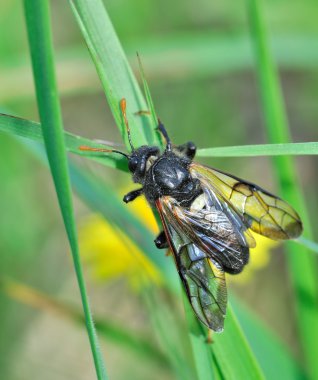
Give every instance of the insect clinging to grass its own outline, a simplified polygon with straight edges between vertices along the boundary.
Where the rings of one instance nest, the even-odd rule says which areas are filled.
[[[176,267],[191,305],[198,319],[210,329],[220,333],[223,329],[227,303],[227,294],[225,273],[236,274],[240,273],[249,260],[249,248],[255,247],[255,240],[249,230],[275,240],[295,239],[302,233],[302,224],[298,215],[291,206],[276,196],[253,184],[215,169],[193,162],[197,148],[192,142],[177,146],[173,145],[163,124],[159,121],[158,129],[166,140],[166,148],[162,151],[156,146],[145,145],[135,148],[132,143],[126,112],[126,100],[122,99],[120,104],[132,153],[128,154],[115,150],[92,148],[84,146],[79,149],[119,153],[127,158],[129,170],[132,174],[133,181],[142,185],[139,189],[130,192],[123,197],[127,204],[143,194],[151,206],[158,210],[162,223],[163,230],[154,241],[158,249],[168,248],[172,251]]]

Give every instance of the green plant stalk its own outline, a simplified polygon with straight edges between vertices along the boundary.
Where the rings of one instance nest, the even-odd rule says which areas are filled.
[[[310,155],[318,155],[318,142],[306,142],[304,143],[265,144],[251,145],[236,146],[226,147],[220,147],[206,148],[198,149],[197,156],[202,157],[250,157],[265,156]]]
[[[107,379],[106,371],[95,330],[87,296],[80,259],[71,195],[71,189],[68,171],[66,151],[63,133],[62,120],[55,77],[52,40],[50,24],[50,15],[48,1],[25,0],[24,5],[27,28],[32,61],[35,84],[39,111],[46,150],[63,218],[65,227],[71,248],[75,270],[80,291],[87,329],[93,355],[97,378],[102,380]]]
[[[243,332],[230,304],[229,303],[227,310],[227,314],[225,322],[225,328],[223,334],[213,334],[212,337],[214,343],[210,346],[216,359],[219,368],[221,368],[224,379],[243,380],[247,379],[252,380],[264,379],[264,376]]]
[[[119,129],[128,149],[130,148],[125,127],[122,122],[122,118],[118,104],[121,99],[125,98],[127,102],[127,116],[132,133],[132,139],[135,147],[148,143],[155,145],[159,144],[159,137],[152,124],[152,120],[148,117],[137,116],[136,112],[146,109],[146,103],[137,82],[136,78],[133,74],[122,47],[110,20],[102,0],[69,0],[74,14],[84,37],[94,63],[116,123]]]
[[[255,145],[219,147],[198,149],[197,156],[202,157],[247,157],[266,156],[289,155],[314,155],[318,154],[318,142],[306,142],[304,143],[268,144]],[[64,132],[64,137],[67,151],[88,158],[106,166],[128,172],[127,159],[116,154],[92,152],[78,149],[83,145],[95,148],[107,148],[112,149],[112,146],[107,147],[94,141],[68,132]],[[43,136],[40,122],[39,123],[10,115],[0,113],[0,131],[8,132],[18,136],[24,137],[34,141],[38,141],[43,143]]]
[[[287,244],[287,258],[295,294],[298,328],[306,361],[311,378],[318,378],[318,344],[318,312],[317,261],[306,248],[297,246],[292,243]],[[248,0],[248,8],[253,36],[254,47],[261,98],[268,138],[271,143],[286,143],[290,141],[290,135],[278,78],[276,70],[269,47],[268,35],[263,17],[264,13],[261,0]],[[274,161],[274,167],[283,197],[291,203],[301,214],[304,224],[306,236],[311,237],[310,224],[304,201],[294,169],[293,160],[289,157],[276,157]]]
[[[230,297],[232,306],[248,341],[251,346],[260,365],[264,373],[265,379],[278,379],[299,380],[303,380],[307,379],[304,369],[300,366],[299,362],[291,353],[289,348],[272,332],[268,326],[263,322],[248,308],[244,304],[244,302],[239,302],[234,296]]]
[[[183,291],[183,300],[189,333],[189,340],[190,338],[193,353],[193,357],[196,369],[198,380],[204,380],[208,377],[211,380],[217,379],[215,372],[214,359],[208,346],[207,341],[206,334],[202,325],[198,321],[196,317],[193,312],[185,293]]]

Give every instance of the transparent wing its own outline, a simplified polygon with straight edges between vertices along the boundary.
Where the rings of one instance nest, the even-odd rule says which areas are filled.
[[[226,272],[234,274],[241,272],[244,266],[248,262],[249,256],[249,246],[255,246],[255,240],[247,233],[247,229],[242,221],[234,211],[229,214],[225,213],[224,205],[211,199],[209,192],[200,195],[192,204],[190,208],[182,207],[173,197],[165,196],[160,199],[162,209],[169,222],[179,234],[183,234],[200,249],[206,253],[208,257],[212,258],[218,262]]]
[[[186,292],[188,298],[195,313],[199,320],[209,328],[220,333],[223,329],[227,303],[227,292],[224,272],[218,262],[208,257],[208,255],[195,244],[180,230],[177,231],[170,222],[169,217],[159,199],[156,204],[159,212],[170,247],[174,255],[176,266]]]
[[[291,206],[279,198],[273,195],[253,184],[208,167],[194,163],[190,165],[190,171],[192,176],[199,179],[203,189],[211,189],[220,202],[227,203],[229,210],[233,210],[236,214],[241,215],[246,226],[257,233],[275,240],[296,238],[302,233],[302,224],[299,216]]]

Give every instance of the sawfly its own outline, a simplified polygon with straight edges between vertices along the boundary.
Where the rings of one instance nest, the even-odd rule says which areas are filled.
[[[157,210],[162,222],[163,230],[154,241],[157,248],[162,249],[170,248],[173,255],[177,270],[191,305],[198,319],[210,329],[220,333],[223,329],[227,303],[227,293],[225,273],[236,274],[240,273],[249,260],[249,249],[255,247],[255,241],[250,231],[275,240],[295,239],[302,233],[302,223],[299,216],[291,206],[281,199],[256,185],[224,172],[193,162],[196,151],[195,143],[190,142],[177,146],[173,145],[163,124],[159,121],[158,128],[167,143],[163,152],[156,146],[146,145],[134,148],[126,115],[126,100],[122,99],[120,104],[132,152],[128,154],[115,150],[92,148],[83,145],[80,150],[87,150],[118,153],[126,157],[133,181],[142,185],[139,189],[130,192],[124,196],[123,201],[129,203],[141,195],[145,196],[149,204]]]

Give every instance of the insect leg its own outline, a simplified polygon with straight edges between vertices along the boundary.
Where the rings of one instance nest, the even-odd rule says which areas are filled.
[[[169,247],[168,241],[167,240],[166,235],[164,231],[161,231],[157,237],[154,241],[157,248],[160,249],[165,249]]]
[[[132,191],[128,193],[124,196],[123,201],[126,203],[130,202],[134,200],[143,193],[143,188],[139,188],[141,189],[137,189]]]
[[[150,116],[151,114],[149,110],[140,110],[136,112],[135,111],[134,115],[140,116],[147,115],[145,116]]]
[[[161,133],[164,137],[166,141],[166,149],[167,151],[171,151],[171,141],[166,130],[164,126],[158,118],[158,124],[157,128]]]
[[[194,157],[196,153],[196,145],[192,142],[187,142],[187,143],[177,146],[176,149],[182,153],[184,153],[188,158],[192,160]]]

